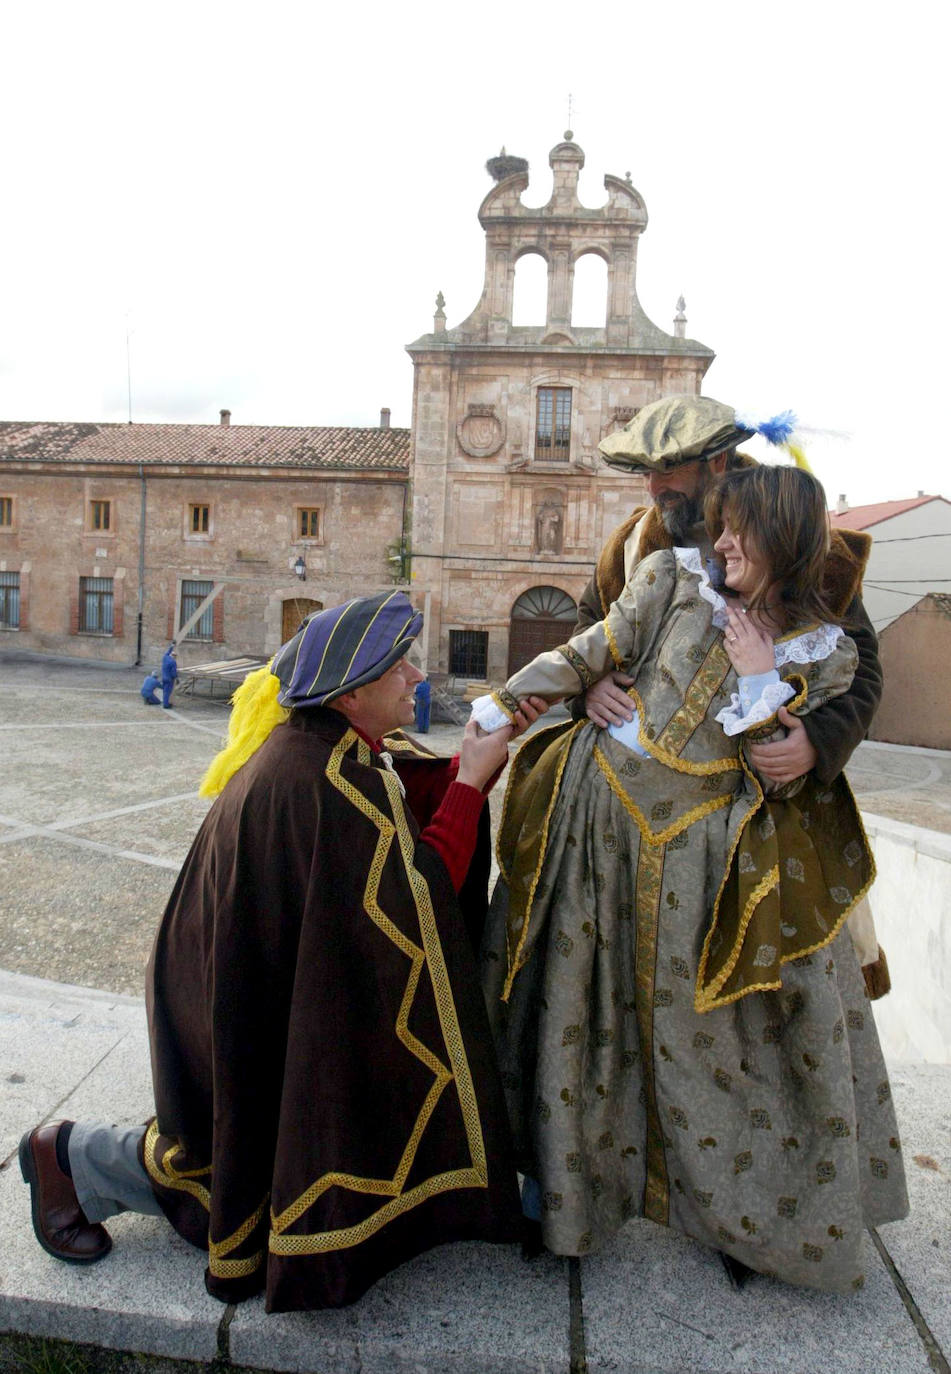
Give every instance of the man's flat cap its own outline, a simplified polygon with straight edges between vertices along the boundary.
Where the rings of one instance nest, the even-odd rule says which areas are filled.
[[[611,467],[624,470],[665,472],[691,460],[707,460],[733,448],[739,443],[751,437],[754,431],[739,425],[733,408],[706,396],[671,396],[651,403],[640,409],[624,428],[606,437],[599,445],[600,454]]]

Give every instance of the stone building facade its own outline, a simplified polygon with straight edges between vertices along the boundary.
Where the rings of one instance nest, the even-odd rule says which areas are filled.
[[[471,316],[449,329],[440,295],[431,332],[407,346],[414,365],[412,447],[414,596],[427,609],[429,670],[498,682],[541,649],[563,642],[574,623],[576,603],[606,537],[645,496],[640,481],[607,469],[597,454],[598,442],[645,404],[670,393],[697,393],[714,353],[685,336],[682,308],[669,335],[646,318],[636,292],[637,246],[647,223],[647,207],[629,180],[605,175],[606,202],[598,209],[585,208],[578,199],[578,179],[585,155],[569,134],[550,153],[554,192],[545,207],[528,208],[521,198],[529,183],[527,162],[503,155],[486,166],[496,183],[478,210],[486,241],[484,290]],[[607,264],[604,324],[580,328],[572,325],[573,280],[578,261],[591,253]],[[546,263],[548,283],[545,319],[536,326],[513,324],[513,301],[518,263],[533,253]]]
[[[409,432],[405,429],[232,426],[226,410],[219,425],[0,423],[0,645],[150,666],[195,611],[201,612],[181,640],[181,665],[239,656],[267,657],[295,630],[302,615],[323,605],[339,604],[357,589],[368,592],[390,586],[408,509]]]

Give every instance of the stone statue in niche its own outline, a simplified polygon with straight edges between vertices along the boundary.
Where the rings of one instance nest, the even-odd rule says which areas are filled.
[[[561,554],[563,545],[562,520],[562,512],[559,506],[551,502],[546,502],[537,509],[535,521],[535,546],[538,553],[546,553]]]

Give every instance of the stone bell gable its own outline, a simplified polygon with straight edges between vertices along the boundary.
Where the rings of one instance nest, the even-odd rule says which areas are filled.
[[[459,676],[477,677],[480,666],[492,681],[502,680],[533,645],[562,642],[571,627],[569,603],[577,602],[605,538],[645,496],[639,479],[611,472],[600,462],[599,440],[628,421],[640,407],[666,394],[697,393],[715,353],[687,336],[682,301],[669,334],[647,319],[636,293],[637,246],[649,220],[645,203],[628,178],[605,175],[606,202],[597,208],[585,207],[578,198],[578,177],[586,158],[569,131],[548,157],[553,177],[551,197],[540,209],[521,203],[530,181],[527,161],[503,154],[486,165],[495,182],[477,212],[485,234],[485,275],[481,299],[462,323],[448,328],[444,298],[438,295],[432,330],[407,346],[415,367],[412,449],[414,583],[428,609],[430,669]],[[606,264],[603,324],[572,325],[575,268],[589,254]],[[518,264],[529,254],[543,259],[547,274],[545,318],[529,324],[512,322]]]

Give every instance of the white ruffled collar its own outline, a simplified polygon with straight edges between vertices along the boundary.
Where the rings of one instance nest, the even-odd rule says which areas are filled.
[[[774,642],[774,661],[777,668],[792,662],[803,664],[820,661],[830,656],[844,632],[840,626],[820,623]],[[712,584],[698,547],[675,547],[673,551],[676,561],[688,572],[698,578],[698,594],[713,607],[712,622],[717,629],[724,630],[728,623],[727,602]]]

